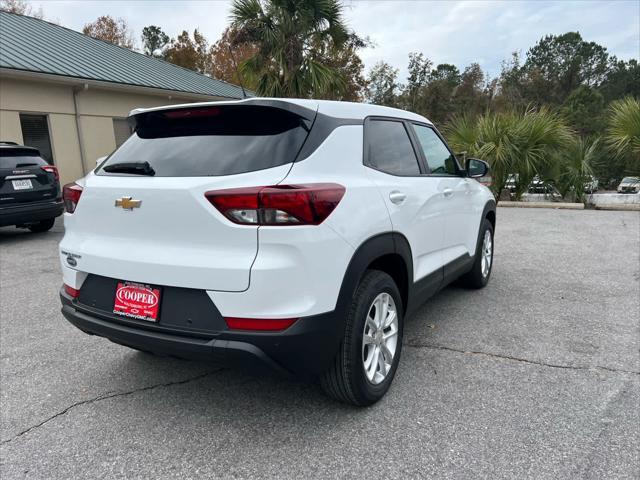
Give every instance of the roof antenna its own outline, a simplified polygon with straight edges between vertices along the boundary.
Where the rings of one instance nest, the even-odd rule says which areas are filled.
[[[242,79],[236,62],[235,57],[231,44],[228,45],[229,50],[233,63],[242,92],[243,98],[244,99],[248,98],[247,97],[242,81]]]

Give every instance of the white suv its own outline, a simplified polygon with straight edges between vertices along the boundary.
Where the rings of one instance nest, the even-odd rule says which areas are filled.
[[[64,188],[66,234],[59,245],[64,283],[61,293],[63,315],[79,329],[143,351],[255,368],[266,367],[283,373],[319,378],[325,390],[338,400],[365,406],[379,400],[390,386],[400,358],[404,322],[414,309],[440,288],[460,277],[471,288],[485,287],[491,273],[496,204],[490,191],[473,178],[487,176],[488,165],[472,158],[463,169],[432,124],[422,116],[392,108],[340,102],[259,98],[240,101],[193,104],[134,110],[129,117],[136,133],[85,178]]]

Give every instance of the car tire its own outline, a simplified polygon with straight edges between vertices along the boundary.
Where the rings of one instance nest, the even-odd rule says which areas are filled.
[[[471,270],[460,278],[462,285],[468,288],[477,289],[483,288],[488,284],[493,266],[494,231],[491,222],[485,218],[481,224],[473,266]],[[489,250],[487,258],[487,241],[489,242],[488,247]],[[486,264],[488,257],[488,266]]]
[[[383,397],[392,383],[401,353],[403,329],[403,307],[399,291],[393,279],[383,271],[367,270],[357,288],[347,314],[344,336],[332,365],[321,377],[321,386],[328,395],[342,402],[360,406],[372,405]],[[376,312],[380,312],[380,317],[376,317]],[[395,317],[390,313],[395,311]]]
[[[35,233],[44,232],[49,230],[54,226],[55,222],[55,218],[50,218],[52,219],[43,220],[35,224],[31,225],[28,227],[30,231]]]

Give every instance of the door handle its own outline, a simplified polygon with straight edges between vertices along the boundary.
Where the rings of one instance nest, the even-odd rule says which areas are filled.
[[[391,202],[397,205],[403,203],[406,198],[406,194],[403,193],[398,191],[393,191],[389,194],[389,198]]]
[[[443,191],[444,196],[447,197],[451,197],[453,194],[453,190],[450,188],[445,188]]]

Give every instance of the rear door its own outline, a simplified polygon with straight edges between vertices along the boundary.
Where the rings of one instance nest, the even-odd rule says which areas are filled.
[[[0,151],[0,207],[14,206],[34,202],[55,200],[60,195],[58,182],[54,173],[43,168],[48,166],[47,162],[40,157],[37,150],[26,148],[1,146]]]
[[[435,273],[434,281],[439,282],[442,263],[441,251],[444,238],[444,217],[442,211],[442,197],[437,188],[437,182],[427,176],[410,139],[410,127],[405,121],[376,117],[365,120],[365,164],[370,167],[369,174],[377,185],[389,212],[393,229],[406,237],[412,249],[414,277],[415,282],[422,280]]]
[[[223,291],[243,291],[249,287],[250,269],[258,249],[258,226],[234,224],[219,212],[205,197],[205,193],[214,190],[274,185],[286,176],[306,136],[315,112],[305,118],[284,109],[243,105],[225,105],[153,111],[136,118],[136,132],[92,174],[86,177],[83,192],[74,213],[65,215],[66,234],[61,244],[62,255],[77,254],[75,270],[133,282]]]

